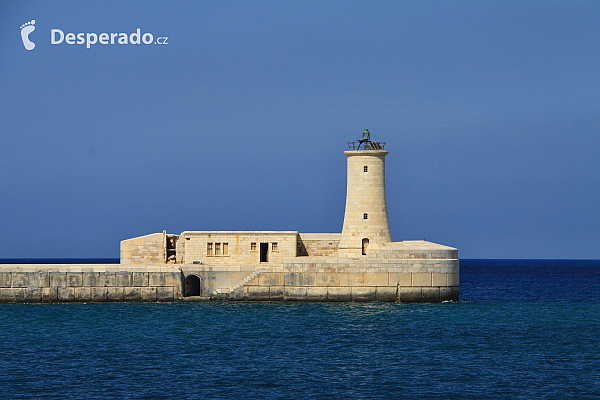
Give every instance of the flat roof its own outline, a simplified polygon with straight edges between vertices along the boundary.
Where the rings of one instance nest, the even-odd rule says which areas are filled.
[[[386,243],[380,245],[380,250],[387,248],[396,248],[404,250],[442,250],[458,250],[455,248],[423,240],[406,240],[408,241],[392,242]]]
[[[208,235],[206,234],[215,235],[296,235],[299,233],[296,231],[183,231],[182,235],[190,236],[197,235]]]

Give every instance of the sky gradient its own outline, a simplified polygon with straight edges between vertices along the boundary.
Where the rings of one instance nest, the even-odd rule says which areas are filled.
[[[127,2],[0,2],[0,222],[1,258],[66,257],[118,257],[120,240],[155,232],[180,233],[185,230],[296,230],[302,232],[342,232],[346,188],[346,142],[356,140],[367,127],[375,140],[387,142],[386,174],[388,213],[393,240],[425,239],[458,248],[460,258],[600,258],[600,1],[459,1],[353,2],[311,1]],[[51,45],[51,28],[73,33],[132,32],[168,37],[168,45]],[[29,52],[22,44],[20,26],[35,18],[35,30],[28,36],[37,46]]]

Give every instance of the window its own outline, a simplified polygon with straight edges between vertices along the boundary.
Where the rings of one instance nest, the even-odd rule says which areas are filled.
[[[218,243],[215,243],[215,255],[220,255],[221,253],[221,249],[220,245],[222,244]]]
[[[213,254],[213,243],[207,243],[207,254],[208,256],[212,256]]]
[[[365,173],[368,172],[368,166],[365,165],[364,167],[364,171]]]
[[[223,255],[228,255],[228,243],[223,243]]]
[[[257,250],[256,242],[252,242],[251,245],[251,251],[256,252]]]
[[[368,214],[366,213],[363,214],[363,219],[366,219],[364,220],[368,219]]]
[[[278,244],[277,242],[273,242],[272,245],[272,252],[278,252]]]

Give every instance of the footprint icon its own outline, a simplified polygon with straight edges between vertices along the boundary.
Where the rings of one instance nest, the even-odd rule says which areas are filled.
[[[33,50],[35,47],[35,43],[29,40],[29,34],[35,30],[35,20],[32,20],[20,26],[21,30],[21,35],[23,43],[27,51],[28,50]]]

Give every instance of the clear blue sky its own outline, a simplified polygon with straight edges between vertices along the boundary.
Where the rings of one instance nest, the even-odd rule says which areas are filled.
[[[600,258],[600,1],[401,1],[395,2],[305,1],[99,2],[3,1],[0,8],[0,258],[43,257],[119,257],[119,240],[155,232],[179,233],[185,230],[297,230],[301,232],[341,232],[345,200],[346,142],[357,139],[366,127],[376,140],[387,142],[387,194],[390,225],[393,240],[424,239],[458,248],[461,258]],[[156,38],[168,36],[167,45],[51,44],[51,29],[74,33],[134,33],[137,29]],[[25,50],[19,27],[34,18],[36,28],[29,36],[36,48]]]

